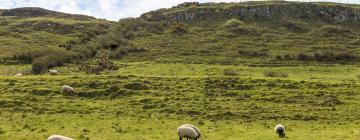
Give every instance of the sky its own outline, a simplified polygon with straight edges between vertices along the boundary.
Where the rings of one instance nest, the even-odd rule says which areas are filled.
[[[93,16],[99,18],[116,21],[122,18],[133,17],[137,17],[146,12],[163,8],[169,8],[176,5],[184,2],[188,2],[197,1],[202,3],[207,2],[240,2],[240,0],[0,0],[0,9],[7,9],[23,7],[39,7],[51,10],[75,14],[83,14]],[[328,1],[344,3],[360,3],[360,0],[325,0]],[[313,0],[296,0],[299,1],[315,1]],[[321,0],[319,1],[325,1]]]

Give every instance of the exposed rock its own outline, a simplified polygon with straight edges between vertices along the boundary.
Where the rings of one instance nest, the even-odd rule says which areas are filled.
[[[202,20],[212,20],[223,19],[238,18],[242,20],[268,20],[268,19],[284,17],[299,18],[305,20],[315,20],[319,19],[326,22],[339,23],[360,23],[360,7],[351,5],[331,3],[311,3],[289,2],[273,2],[247,2],[227,4],[228,3],[218,3],[220,4],[210,3],[201,4],[194,6],[185,6],[181,5],[170,9],[164,9],[143,14],[141,18],[151,21],[156,21],[163,20],[179,22],[190,22]]]

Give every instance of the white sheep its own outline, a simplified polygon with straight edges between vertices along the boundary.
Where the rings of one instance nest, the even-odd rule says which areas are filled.
[[[275,131],[279,136],[280,138],[284,138],[286,134],[285,130],[285,126],[281,124],[279,124],[275,126]]]
[[[58,73],[58,71],[56,70],[49,70],[50,75],[57,75]]]
[[[61,87],[62,92],[66,94],[70,93],[74,93],[74,88],[73,88],[69,86],[65,85]]]
[[[195,126],[190,124],[182,124],[184,125],[180,125],[183,126],[190,127],[194,129],[197,133],[198,134],[198,138],[200,138],[201,133],[198,127]]]
[[[200,137],[199,136],[197,132],[191,127],[185,126],[180,126],[177,131],[178,133],[179,139],[182,140],[182,138],[187,138],[187,140],[189,139],[196,140]]]
[[[74,140],[74,139],[67,137],[59,135],[54,135],[50,136],[47,140]]]
[[[13,76],[23,76],[23,74],[22,73],[18,73]]]

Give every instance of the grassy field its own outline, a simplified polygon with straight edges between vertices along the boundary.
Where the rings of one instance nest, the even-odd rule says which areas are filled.
[[[202,139],[216,140],[255,139],[263,140],[279,139],[274,133],[273,128],[276,124],[281,123],[287,126],[288,139],[300,140],[307,139],[333,139],[346,140],[351,139],[355,140],[360,138],[360,113],[358,109],[360,96],[359,91],[359,81],[357,75],[360,70],[357,65],[325,65],[270,67],[266,66],[254,67],[241,65],[168,64],[149,62],[117,62],[121,67],[118,71],[96,75],[88,75],[77,72],[75,66],[71,65],[58,68],[61,74],[56,76],[45,75],[16,77],[4,75],[0,77],[0,103],[1,109],[0,118],[1,138],[19,140],[24,139],[44,139],[52,134],[60,134],[69,136],[79,139],[115,139],[140,140],[156,139],[173,140],[177,139],[176,128],[183,123],[190,123],[199,126],[203,133]],[[60,92],[60,85],[69,85],[77,89],[75,94],[64,94]],[[268,77],[263,74],[270,71],[287,73],[289,77]],[[224,69],[233,69],[239,75],[231,76],[224,76]],[[3,66],[2,70],[9,69],[13,71],[22,70],[24,67],[7,67]]]
[[[21,18],[17,17],[0,17],[0,139],[13,140],[46,139],[49,135],[58,134],[68,136],[80,140],[178,140],[176,129],[182,124],[189,123],[198,126],[202,132],[201,140],[272,140],[279,139],[273,129],[279,122],[287,127],[287,139],[296,140],[360,140],[360,70],[359,63],[360,27],[356,20],[347,22],[334,22],[334,15],[341,13],[351,16],[360,6],[329,3],[305,3],[299,7],[296,2],[278,2],[249,2],[226,4],[207,4],[180,6],[148,13],[138,19],[123,19],[116,23],[98,19],[82,20],[70,18],[42,17]],[[296,14],[280,15],[265,20],[260,17],[254,18],[250,15],[223,17],[228,14],[242,8],[263,13],[273,4],[284,8],[272,12],[279,13],[289,10]],[[171,21],[160,16],[176,17],[178,11],[188,15],[198,14],[194,20],[181,23]],[[69,94],[62,93],[60,89],[64,84],[75,88],[75,93]],[[50,75],[43,72],[50,68],[59,70],[59,75]],[[120,69],[98,67],[112,64]],[[18,73],[23,73],[25,76],[14,77]],[[308,13],[308,8],[318,13]],[[281,6],[289,3],[289,8]],[[145,19],[153,16],[154,20]],[[156,21],[157,15],[162,20]],[[344,14],[336,16],[342,18]]]

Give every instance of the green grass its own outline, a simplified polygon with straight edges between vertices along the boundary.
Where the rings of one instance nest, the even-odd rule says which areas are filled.
[[[99,75],[88,74],[78,69],[85,63],[95,64],[96,59],[86,60],[54,68],[60,71],[59,75],[52,76],[47,73],[40,75],[29,74],[30,65],[17,65],[13,63],[0,65],[0,139],[13,140],[44,139],[53,134],[65,135],[81,140],[111,140],[115,139],[136,140],[178,140],[176,130],[181,124],[188,123],[198,126],[203,133],[201,140],[274,140],[278,138],[274,132],[274,126],[280,123],[286,125],[288,140],[306,140],[310,139],[323,140],[356,140],[360,138],[360,114],[359,110],[360,90],[360,70],[358,60],[348,61],[318,61],[314,60],[304,61],[288,58],[277,60],[276,56],[293,57],[300,53],[311,54],[320,51],[330,51],[334,53],[346,52],[359,57],[359,25],[330,23],[322,20],[307,20],[291,17],[283,17],[269,20],[218,19],[211,21],[199,21],[181,24],[163,22],[152,22],[140,20],[123,20],[111,30],[109,35],[91,43],[105,42],[106,47],[125,47],[131,51],[131,47],[142,48],[146,51],[130,52],[123,59],[113,60],[120,68],[115,71],[104,71]],[[79,39],[79,33],[91,30],[106,30],[97,26],[112,24],[101,20],[82,21],[73,19],[0,17],[0,21],[7,21],[0,28],[0,57],[5,57],[39,47],[53,47]],[[234,6],[264,6],[276,3],[280,4],[286,2],[250,2],[238,4],[211,4],[189,8],[179,7],[159,11],[167,14],[212,8],[230,8]],[[62,30],[44,28],[40,31],[34,31],[32,26],[44,22],[57,23],[66,26],[87,26],[85,30],[64,30],[70,34],[63,34]],[[63,94],[60,90],[61,85],[69,85],[75,88],[75,94]],[[334,3],[317,3],[317,6],[334,6]],[[183,33],[173,33],[178,28],[188,31]],[[26,76],[16,77],[12,75],[21,72]],[[97,46],[96,50],[104,51],[104,46]],[[30,28],[26,24],[35,22]],[[351,8],[359,8],[353,4]],[[268,76],[275,72],[275,76]]]
[[[0,76],[0,103],[1,109],[0,120],[0,127],[3,132],[0,136],[7,139],[43,139],[52,134],[61,134],[80,139],[109,139],[123,138],[131,140],[140,139],[177,139],[176,128],[183,123],[191,123],[199,126],[204,134],[202,139],[222,139],[226,140],[237,139],[278,139],[272,130],[276,124],[281,123],[287,126],[289,139],[299,140],[304,139],[356,139],[360,136],[358,106],[360,97],[358,93],[359,82],[356,75],[360,72],[358,66],[346,65],[292,66],[276,67],[251,67],[243,65],[230,66],[226,65],[180,64],[166,64],[146,62],[131,62],[126,64],[118,63],[122,67],[116,73],[99,75],[87,75],[76,72],[76,66],[71,65],[58,68],[62,75],[54,76],[49,75],[16,77]],[[290,74],[287,78],[272,78],[263,76],[263,71],[280,71]],[[67,95],[60,92],[60,85],[69,85],[77,89],[75,94]],[[223,76],[223,69],[233,69],[239,72],[239,76]],[[127,85],[136,83],[148,87],[144,90],[129,89]],[[110,86],[118,86],[118,89],[110,90]]]

